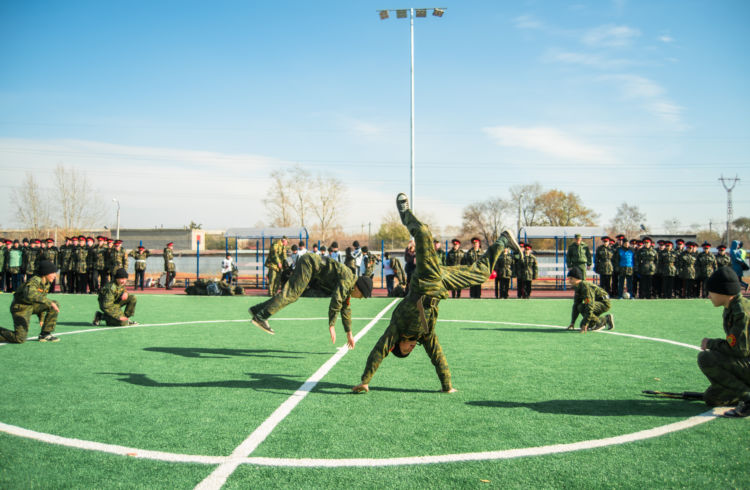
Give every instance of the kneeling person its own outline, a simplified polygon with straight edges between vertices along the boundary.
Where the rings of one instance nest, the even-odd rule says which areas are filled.
[[[709,298],[715,307],[723,306],[723,327],[726,338],[704,338],[701,343],[701,351],[698,356],[698,366],[711,383],[702,397],[708,406],[738,405],[735,409],[728,412],[724,416],[737,417],[750,417],[750,339],[747,334],[750,327],[750,300],[743,298],[740,289],[740,281],[736,273],[729,267],[722,267],[712,274],[706,282]]]
[[[41,329],[39,336],[39,342],[58,342],[59,338],[51,335],[55,328],[59,311],[59,307],[56,301],[49,300],[47,296],[50,286],[55,280],[57,275],[57,268],[52,262],[44,260],[39,265],[34,276],[24,283],[14,294],[14,299],[10,306],[10,311],[12,315],[14,326],[14,332],[0,327],[0,342],[17,343],[24,343],[27,338],[30,321],[32,314],[36,314],[40,319]]]
[[[96,312],[93,324],[97,326],[104,320],[107,326],[119,326],[134,325],[138,324],[130,319],[134,314],[136,306],[136,297],[127,293],[125,285],[128,279],[128,274],[126,270],[121,268],[116,271],[114,276],[114,280],[107,283],[100,291],[98,295],[98,300],[101,311]]]
[[[583,271],[579,268],[575,267],[570,269],[568,276],[568,282],[574,289],[574,301],[572,309],[571,322],[567,329],[572,330],[579,314],[583,317],[580,324],[581,328],[581,333],[585,333],[589,330],[600,330],[606,325],[610,331],[614,326],[614,320],[611,314],[604,316],[599,316],[610,310],[610,299],[608,294],[604,289],[584,280],[583,279]]]

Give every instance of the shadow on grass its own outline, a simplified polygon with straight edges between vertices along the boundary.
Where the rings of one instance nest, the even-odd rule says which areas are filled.
[[[300,389],[310,392],[310,387],[304,387],[304,381],[294,376],[278,374],[260,373],[245,373],[250,379],[215,381],[204,381],[177,383],[156,381],[145,374],[134,373],[99,372],[95,374],[118,376],[117,380],[134,385],[155,388],[215,388],[248,389],[289,395]],[[312,388],[312,392],[337,395],[352,394],[351,389],[353,385],[320,381]],[[415,393],[434,393],[434,391],[410,389],[386,388],[371,388],[372,391],[381,391]]]
[[[193,358],[220,358],[243,357],[262,357],[271,358],[294,359],[302,358],[302,355],[290,355],[293,354],[316,355],[330,355],[330,353],[322,352],[305,352],[278,350],[262,349],[234,349],[212,348],[196,348],[190,347],[186,348],[174,347],[150,347],[142,349],[151,352],[159,352],[177,355],[182,357]]]
[[[531,332],[538,333],[564,333],[567,331],[563,328],[557,328],[551,327],[547,328],[531,327],[498,327],[486,328],[470,327],[468,328],[462,328],[462,330],[498,331],[519,332],[527,333]],[[578,333],[578,328],[573,332]]]
[[[96,326],[95,326],[90,322],[57,322],[58,327],[59,326],[75,326],[79,327],[82,326],[96,328],[100,328]],[[105,325],[100,325],[103,326],[107,326]]]
[[[499,408],[527,408],[542,413],[589,416],[616,416],[641,415],[671,417],[680,417],[696,415],[696,410],[702,409],[707,410],[704,405],[684,400],[662,399],[628,399],[624,400],[550,400],[538,402],[518,402],[487,400],[483,401],[468,401],[467,405],[482,407]]]

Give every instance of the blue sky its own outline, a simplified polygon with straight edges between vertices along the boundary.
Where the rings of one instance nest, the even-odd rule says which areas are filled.
[[[374,228],[393,206],[395,193],[409,190],[409,20],[379,20],[377,9],[427,6],[367,1],[294,2],[216,1],[53,1],[1,0],[0,5],[0,186],[7,195],[30,170],[42,186],[52,187],[51,171],[58,163],[82,169],[108,205],[114,196],[122,203],[122,227],[181,226],[194,220],[209,229],[256,225],[266,220],[263,199],[272,169],[294,166],[338,176],[348,188],[342,221],[349,232],[371,222]],[[666,220],[724,228],[727,195],[718,180],[721,175],[742,178],[734,192],[734,217],[750,215],[747,187],[750,183],[750,58],[750,2],[744,1],[461,1],[448,0],[432,6],[448,7],[444,17],[415,18],[416,154],[416,208],[442,227],[458,225],[464,205],[490,198],[508,196],[508,186],[538,182],[545,188],[576,192],[607,226],[621,202],[639,206],[652,230],[659,231]],[[0,226],[16,225],[9,201],[0,206]]]

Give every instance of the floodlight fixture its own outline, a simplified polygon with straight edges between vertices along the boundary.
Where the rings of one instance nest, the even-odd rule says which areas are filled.
[[[422,18],[426,17],[427,13],[427,9],[416,9],[416,17],[422,17]]]
[[[444,13],[445,9],[441,8],[437,8],[433,9],[433,16],[440,17],[442,17]]]
[[[397,11],[396,9],[397,18],[401,19],[402,18],[406,18],[407,16],[407,10],[405,9],[398,9]]]
[[[388,10],[380,10],[379,13],[380,19],[383,20],[387,19],[389,18],[389,14]]]

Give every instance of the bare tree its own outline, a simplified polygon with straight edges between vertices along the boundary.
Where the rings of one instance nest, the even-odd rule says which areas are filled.
[[[23,227],[28,228],[34,235],[40,235],[42,231],[48,231],[51,227],[51,221],[50,204],[51,200],[49,195],[44,195],[42,191],[39,187],[32,173],[27,172],[21,186],[12,190],[11,197],[11,205],[15,207],[17,220]]]
[[[295,168],[287,170],[289,184],[291,195],[292,208],[298,219],[301,226],[304,227],[307,225],[306,220],[310,210],[313,206],[313,202],[311,185],[313,184],[311,174],[298,165],[295,165]]]
[[[271,177],[272,183],[269,192],[270,198],[263,199],[264,204],[271,217],[271,225],[281,227],[288,227],[292,225],[292,221],[291,216],[293,212],[292,207],[292,192],[288,182],[288,173],[284,170],[278,169],[271,172]]]
[[[505,220],[511,210],[515,207],[515,203],[511,203],[499,198],[494,198],[467,206],[463,212],[463,221],[462,225],[464,233],[471,234],[477,233],[482,235],[487,245],[493,243],[498,237],[504,227]]]
[[[406,227],[402,224],[399,216],[396,211],[389,211],[383,218],[378,231],[374,237],[378,241],[384,241],[391,249],[404,246],[408,243],[410,236]]]
[[[577,194],[571,192],[567,194],[559,190],[553,189],[538,196],[536,206],[543,218],[544,224],[552,226],[590,226],[594,224],[598,216],[594,211],[584,206],[580,198]]]
[[[92,228],[104,218],[104,207],[98,194],[89,183],[85,175],[74,168],[67,169],[62,165],[58,165],[54,171],[59,223],[64,230],[75,231]]]
[[[529,185],[514,186],[510,188],[511,197],[510,199],[516,211],[517,226],[519,229],[523,226],[536,226],[541,224],[538,198],[544,192],[540,183],[536,182]]]
[[[640,211],[636,205],[630,206],[624,201],[618,208],[615,216],[610,225],[610,234],[621,233],[625,234],[627,236],[636,236],[641,230],[643,224],[645,228],[646,215],[640,212]]]
[[[315,196],[312,210],[318,221],[316,227],[321,239],[326,242],[333,228],[337,227],[340,208],[337,204],[343,202],[346,191],[343,183],[337,178],[328,176],[318,175],[315,180],[315,186],[313,190]]]

